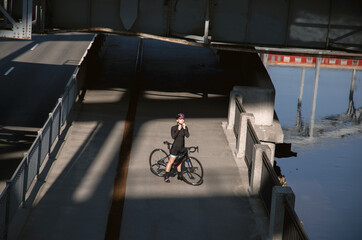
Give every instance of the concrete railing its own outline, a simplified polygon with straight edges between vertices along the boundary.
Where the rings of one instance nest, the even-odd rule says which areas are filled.
[[[282,187],[280,182],[273,168],[275,147],[275,143],[283,143],[283,134],[279,123],[274,112],[274,104],[264,102],[266,101],[274,101],[273,97],[268,100],[264,97],[259,105],[257,101],[252,101],[252,106],[248,106],[248,101],[243,105],[244,94],[247,89],[250,99],[250,87],[235,87],[230,96],[227,129],[234,131],[236,141],[235,154],[238,159],[244,160],[248,169],[249,185],[249,192],[251,196],[260,198],[263,203],[269,219],[269,231],[268,238],[273,240],[280,239],[308,239],[308,238],[294,210],[294,205],[295,197],[290,187]],[[263,111],[258,108],[260,104],[267,106]],[[262,95],[262,89],[255,91]],[[272,114],[274,120],[269,120]],[[255,117],[254,112],[259,112]],[[263,121],[257,118],[265,118]],[[271,108],[272,106],[273,110],[266,108]]]
[[[9,225],[17,212],[20,206],[26,207],[26,198],[30,189],[35,180],[39,178],[44,161],[50,158],[50,154],[55,144],[57,143],[67,121],[67,118],[78,95],[79,91],[85,84],[85,79],[88,75],[90,70],[94,69],[97,57],[103,41],[103,35],[96,35],[93,39],[77,67],[66,85],[64,94],[59,98],[57,103],[46,122],[38,132],[37,137],[17,168],[12,177],[8,180],[5,188],[0,195],[0,240],[6,240],[7,238]]]
[[[247,127],[246,120],[250,119],[255,126],[255,132],[260,142],[268,145],[272,151],[271,160],[272,166],[274,161],[275,147],[275,143],[283,143],[284,135],[277,116],[274,111],[274,99],[275,95],[273,89],[265,89],[257,87],[239,86],[235,86],[233,90],[230,94],[228,118],[227,129],[233,129],[237,140],[236,154],[238,158],[244,158],[247,153],[249,154],[249,158],[246,160],[250,160],[250,156],[251,152],[246,152],[248,142],[246,142],[247,133]]]

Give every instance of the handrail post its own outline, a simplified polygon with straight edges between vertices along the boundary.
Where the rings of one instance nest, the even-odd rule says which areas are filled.
[[[245,156],[246,141],[247,131],[247,120],[250,120],[253,125],[255,123],[255,119],[253,114],[249,113],[242,113],[240,114],[239,131],[238,136],[236,144],[236,156],[239,158],[244,158]]]
[[[261,141],[262,143],[266,145],[270,148],[271,154],[269,157],[268,155],[271,166],[274,166],[274,162],[275,158],[274,159],[275,153],[275,143],[271,142],[265,142]]]
[[[264,151],[265,153],[269,159],[271,155],[271,151],[270,149],[267,145],[263,144],[255,144],[253,149],[252,158],[252,162],[251,177],[249,189],[250,195],[254,196],[258,196],[261,185],[262,176],[263,162],[263,155]]]
[[[60,106],[59,111],[59,119],[58,134],[57,132],[58,137],[59,137],[61,133],[62,121],[62,104],[63,106],[62,98],[58,98],[58,102]]]
[[[42,149],[43,135],[42,137],[43,128],[38,131],[39,143],[38,161],[37,162],[37,178],[39,177],[40,171],[40,166],[42,153]]]
[[[78,94],[77,78],[75,74],[73,76],[72,87],[70,87],[74,89],[73,92],[72,101],[72,105],[73,105],[77,98]]]
[[[230,92],[229,102],[229,106],[228,117],[227,129],[233,129],[235,123],[236,105],[236,97],[238,93],[238,91],[234,91],[234,90]]]
[[[6,186],[8,193],[6,201],[6,205],[5,222],[4,231],[3,235],[5,240],[7,239],[9,227],[10,221],[10,202],[12,188],[13,182],[12,180],[7,180],[6,182]]]
[[[29,157],[28,153],[24,153],[25,162],[24,171],[23,187],[22,198],[22,207],[25,208],[25,203],[27,188],[28,177],[29,169]]]
[[[287,198],[292,205],[291,207],[294,209],[295,197],[294,193],[290,187],[274,186],[272,192],[271,210],[270,214],[269,229],[269,234],[268,239],[271,240],[282,240],[283,238],[284,217],[285,213],[285,206],[284,199]]]
[[[53,113],[51,113],[53,112],[49,113],[50,124],[49,137],[49,143],[48,154],[50,155],[52,144],[52,137],[53,123],[54,119],[53,121]]]

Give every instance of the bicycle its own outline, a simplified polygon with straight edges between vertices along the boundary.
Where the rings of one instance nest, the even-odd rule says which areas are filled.
[[[203,168],[199,160],[194,157],[189,156],[189,154],[199,150],[198,146],[194,146],[190,147],[186,147],[181,151],[180,151],[178,156],[172,165],[171,169],[171,173],[175,176],[177,167],[180,164],[182,164],[181,170],[183,181],[190,185],[197,186],[203,184]],[[157,148],[152,151],[149,158],[150,169],[152,173],[159,177],[163,177],[166,171],[166,167],[169,160],[170,153],[168,154],[162,148]],[[168,147],[169,153],[173,144],[167,141],[162,142]]]

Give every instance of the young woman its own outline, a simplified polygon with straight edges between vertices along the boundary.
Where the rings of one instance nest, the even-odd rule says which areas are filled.
[[[169,175],[172,165],[177,157],[179,152],[179,151],[183,149],[185,145],[185,137],[189,137],[190,135],[188,129],[188,128],[185,123],[184,114],[181,113],[177,114],[176,119],[177,124],[171,128],[171,136],[174,140],[170,153],[171,153],[170,156],[169,161],[166,167],[166,173],[164,177],[164,181],[168,183],[170,182],[169,178],[170,176]],[[181,168],[181,164],[177,167],[178,175],[178,179],[182,181]]]

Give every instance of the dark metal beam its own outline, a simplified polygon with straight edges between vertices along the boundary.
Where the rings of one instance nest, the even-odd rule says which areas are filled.
[[[22,15],[21,19],[17,22],[12,15],[12,8],[8,8],[8,1],[4,1],[4,6],[0,6],[0,12],[3,14],[4,18],[3,22],[9,21],[11,26],[10,25],[10,29],[5,28],[5,29],[0,28],[0,37],[7,38],[27,39],[31,39],[32,29],[32,0],[22,0]],[[18,4],[21,3],[20,1],[17,1]]]

